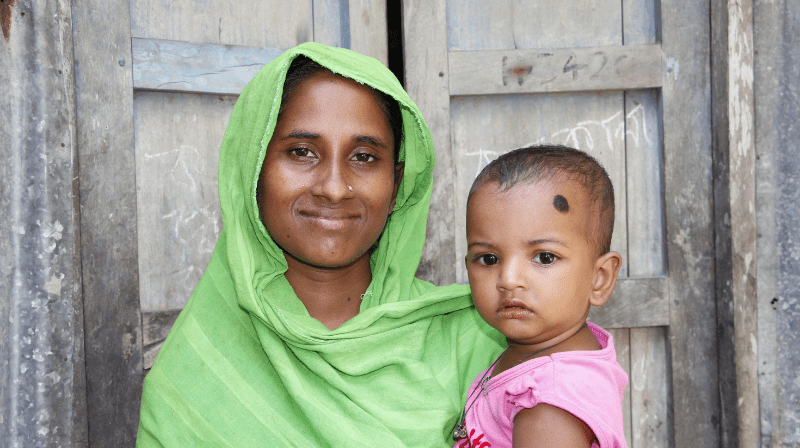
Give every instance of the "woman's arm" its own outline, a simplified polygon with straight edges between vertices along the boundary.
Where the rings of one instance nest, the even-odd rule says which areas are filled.
[[[565,447],[574,448],[579,447],[583,448],[590,447],[595,436],[592,430],[581,420],[565,410],[546,404],[539,404],[534,407],[520,411],[515,417],[513,431],[513,448]]]

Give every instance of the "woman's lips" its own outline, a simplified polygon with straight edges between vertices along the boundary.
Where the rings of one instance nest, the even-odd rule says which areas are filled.
[[[323,211],[304,211],[299,213],[300,216],[317,226],[327,230],[342,230],[356,221],[359,217],[353,214],[325,210]]]

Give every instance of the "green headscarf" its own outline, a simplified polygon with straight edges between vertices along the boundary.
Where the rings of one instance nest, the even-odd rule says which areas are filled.
[[[414,278],[423,247],[430,198],[434,155],[430,133],[419,111],[390,71],[377,61],[348,50],[307,43],[289,50],[263,68],[243,91],[234,108],[221,146],[219,189],[224,226],[207,270],[171,331],[145,381],[137,446],[201,446],[228,447],[269,446],[402,446],[427,447],[452,445],[451,432],[463,407],[466,389],[477,373],[488,366],[504,345],[501,336],[482,321],[475,311],[465,285],[438,287]],[[404,138],[399,157],[406,165],[396,204],[371,260],[372,282],[364,295],[359,314],[333,331],[311,317],[285,278],[286,260],[261,223],[255,196],[258,176],[277,118],[286,72],[292,60],[301,54],[342,75],[391,95],[402,108]]]

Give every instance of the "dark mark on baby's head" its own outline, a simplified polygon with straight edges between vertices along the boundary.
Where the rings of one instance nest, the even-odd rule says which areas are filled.
[[[567,199],[561,195],[556,195],[553,202],[554,207],[560,212],[565,213],[569,211],[569,205]]]

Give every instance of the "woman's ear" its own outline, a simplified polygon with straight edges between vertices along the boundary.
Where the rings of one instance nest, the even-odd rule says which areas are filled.
[[[392,196],[392,201],[390,207],[390,216],[392,212],[396,203],[397,195],[399,191],[399,187],[402,181],[404,172],[404,162],[399,162],[395,164],[394,173],[394,186]]]
[[[597,306],[601,306],[607,301],[614,289],[621,266],[621,256],[618,252],[611,251],[599,257],[595,262],[591,296],[590,297],[590,304]]]

